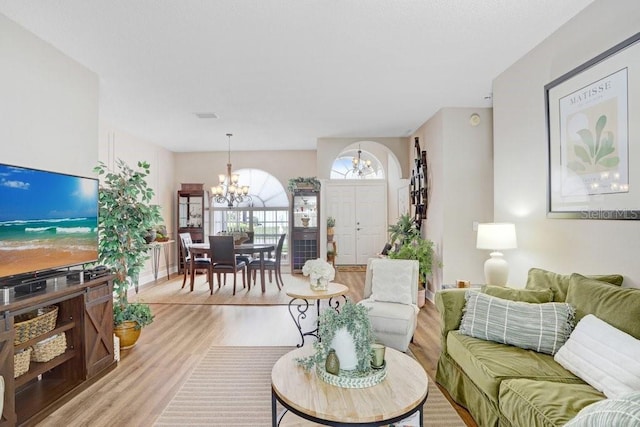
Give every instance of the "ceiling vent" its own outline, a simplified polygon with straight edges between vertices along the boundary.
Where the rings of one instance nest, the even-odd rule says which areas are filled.
[[[198,113],[195,113],[196,116],[201,119],[217,119],[218,117],[216,113],[210,112],[202,112]]]

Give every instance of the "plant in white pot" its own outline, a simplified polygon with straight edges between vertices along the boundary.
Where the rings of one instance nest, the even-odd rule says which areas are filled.
[[[121,348],[125,349],[134,346],[142,327],[153,322],[153,316],[148,305],[141,303],[129,303],[127,294],[130,287],[137,283],[140,272],[149,256],[148,245],[145,239],[149,231],[162,222],[159,206],[150,204],[155,192],[146,183],[150,165],[146,162],[139,162],[135,171],[120,159],[116,163],[117,171],[110,171],[102,161],[94,170],[99,175],[103,176],[99,191],[99,261],[111,268],[114,275],[114,331],[121,340]]]
[[[298,359],[298,363],[306,369],[310,369],[317,364],[323,365],[330,350],[334,349],[338,357],[341,370],[354,370],[364,373],[371,371],[371,345],[374,341],[374,337],[366,307],[347,301],[340,311],[328,309],[321,314],[319,320],[319,331],[320,341],[314,343],[314,354],[305,358]]]

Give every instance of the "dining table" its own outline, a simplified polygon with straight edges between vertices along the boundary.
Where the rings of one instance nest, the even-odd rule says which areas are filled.
[[[260,261],[260,271],[261,289],[264,294],[266,289],[265,280],[265,254],[275,251],[275,244],[261,243],[243,243],[241,244],[234,245],[234,252],[237,254],[252,254],[259,253]],[[193,243],[189,245],[189,249],[191,256],[190,268],[191,274],[191,289],[193,289],[194,281],[194,260],[197,255],[207,255],[211,258],[209,242],[205,243]]]

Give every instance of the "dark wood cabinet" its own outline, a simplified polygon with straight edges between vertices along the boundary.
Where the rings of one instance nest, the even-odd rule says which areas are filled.
[[[4,407],[0,426],[34,425],[56,409],[89,384],[115,367],[113,341],[112,302],[112,276],[108,276],[84,283],[69,283],[65,276],[47,280],[47,288],[41,292],[19,296],[12,294],[2,307],[0,339],[0,374],[4,377],[5,387]],[[59,307],[54,329],[19,344],[14,344],[16,317],[52,305]],[[31,362],[26,373],[14,378],[14,355],[47,339],[64,333],[66,338],[66,348],[63,353],[45,362]]]
[[[202,243],[207,235],[206,226],[208,224],[207,217],[205,212],[208,199],[205,192],[202,188],[202,184],[187,184],[189,189],[179,190],[177,194],[177,230],[178,236],[176,236],[178,260],[178,267],[179,273],[182,273],[184,268],[183,258],[179,236],[180,233],[190,233],[192,241],[196,243]]]
[[[297,273],[301,272],[305,262],[310,259],[315,259],[319,257],[320,253],[320,200],[318,191],[308,190],[294,190],[292,194],[292,198],[290,222],[292,228],[290,236],[291,256],[291,266],[292,272]]]

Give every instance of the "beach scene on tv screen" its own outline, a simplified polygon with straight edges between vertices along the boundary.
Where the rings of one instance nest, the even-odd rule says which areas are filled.
[[[93,179],[0,164],[0,277],[10,276],[91,262],[97,260],[98,254],[97,204],[98,192],[98,182]]]

